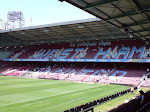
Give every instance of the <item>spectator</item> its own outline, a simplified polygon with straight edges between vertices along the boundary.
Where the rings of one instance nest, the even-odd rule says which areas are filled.
[[[134,87],[131,87],[130,92],[131,90],[131,95],[134,95]]]
[[[140,95],[139,98],[141,98],[141,102],[140,102],[141,104],[144,100],[144,95],[145,93],[141,90],[139,91]]]

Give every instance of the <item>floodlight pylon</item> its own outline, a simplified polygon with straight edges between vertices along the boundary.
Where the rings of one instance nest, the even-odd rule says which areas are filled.
[[[20,11],[9,11],[7,15],[7,26],[6,24],[7,28],[7,29],[20,28],[24,27],[25,23],[24,16],[22,12]]]

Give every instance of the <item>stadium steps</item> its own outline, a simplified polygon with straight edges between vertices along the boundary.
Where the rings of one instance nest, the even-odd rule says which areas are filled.
[[[118,65],[111,70],[110,71],[109,73],[108,71],[108,76],[112,75],[115,71],[119,65]]]
[[[86,68],[88,65],[85,66],[77,71],[76,72],[75,74],[79,74],[83,72],[81,71]]]

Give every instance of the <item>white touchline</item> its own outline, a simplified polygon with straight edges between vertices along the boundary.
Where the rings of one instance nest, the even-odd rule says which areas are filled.
[[[90,89],[91,88],[87,88],[85,89],[81,89],[74,91],[67,92],[65,93],[52,95],[43,97],[41,97],[33,99],[23,101],[12,103],[1,105],[0,106],[0,107],[5,106],[6,106],[14,104],[26,102],[36,100],[45,98],[59,95],[70,93],[82,90]],[[93,88],[101,87],[103,85],[100,86],[90,87]]]

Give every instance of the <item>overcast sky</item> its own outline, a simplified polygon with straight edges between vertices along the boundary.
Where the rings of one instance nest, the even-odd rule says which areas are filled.
[[[66,2],[61,2],[57,0],[3,0],[1,1],[0,14],[0,19],[7,21],[7,15],[8,11],[22,11],[24,15],[25,21],[25,26],[33,26],[47,24],[62,22],[77,20],[90,18],[94,18],[95,17],[85,12],[80,9],[76,8],[76,7],[71,5]],[[32,17],[32,21],[31,23],[31,19]]]

